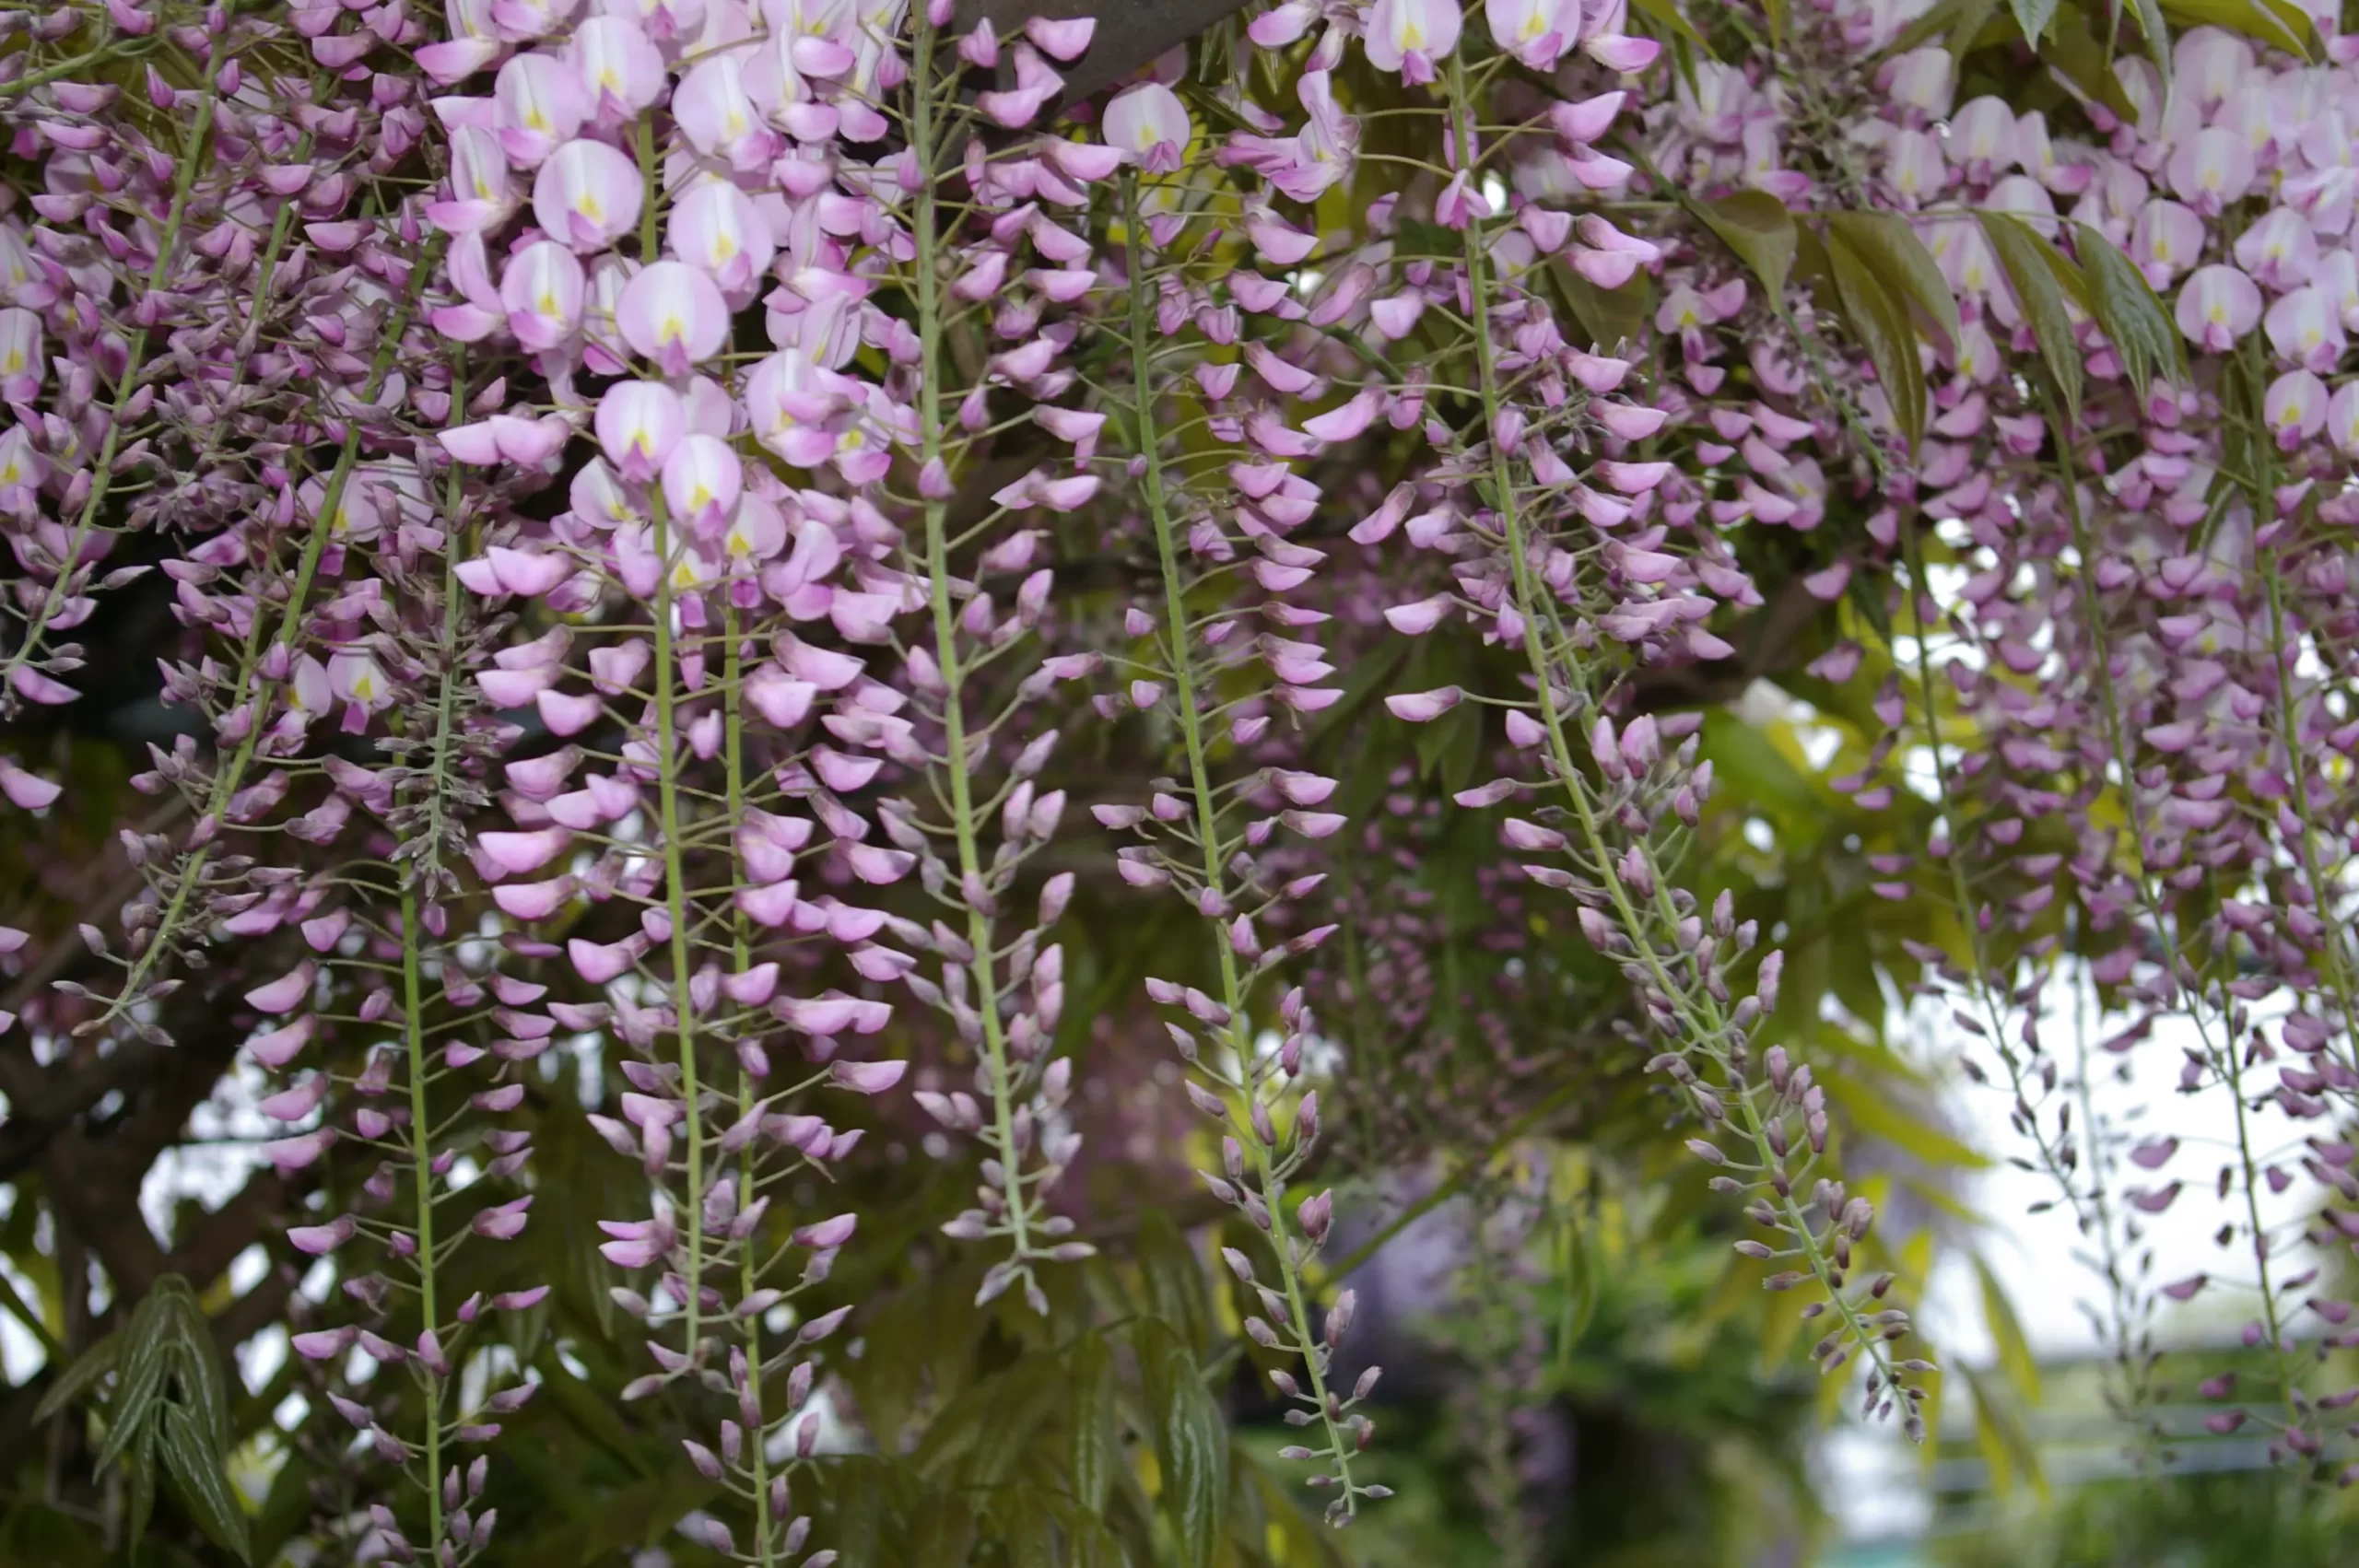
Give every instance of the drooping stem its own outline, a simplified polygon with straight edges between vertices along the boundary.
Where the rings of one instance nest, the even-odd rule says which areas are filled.
[[[174,890],[145,947],[133,961],[123,985],[101,1016],[77,1026],[76,1034],[90,1034],[111,1024],[141,999],[144,981],[171,945],[216,843],[223,812],[240,788],[267,728],[264,722],[282,682],[255,682],[264,648],[259,607],[251,619],[236,673],[240,697],[252,690],[244,735],[228,766],[217,770],[196,832],[201,837],[181,862]],[[358,454],[362,427],[348,415],[337,459],[306,537],[287,603],[269,643],[291,650],[301,628],[311,589]],[[438,240],[410,263],[407,289],[388,320],[358,404],[373,404],[392,367],[421,288],[441,247]]]
[[[673,624],[675,607],[668,508],[659,486],[650,491],[653,547],[659,569],[653,609],[655,744],[671,967],[670,989],[685,1115],[686,1206],[687,1211],[687,1266],[685,1271],[686,1352],[695,1358],[701,1331],[704,1249],[704,1132],[698,1060],[698,1029],[692,994],[687,895],[678,780],[679,737],[675,710],[677,660]]]
[[[417,1218],[417,1268],[422,1330],[439,1334],[431,1135],[428,1094],[428,1074],[423,1017],[426,1004],[419,948],[419,911],[416,888],[405,885],[401,897],[404,1022],[410,1116],[410,1159],[413,1168]],[[422,1356],[414,1360],[425,1394],[426,1417],[424,1437],[430,1550],[440,1551],[443,1534],[440,1457],[442,1379]]]
[[[980,1023],[1006,1220],[1019,1272],[1034,1254],[1014,1121],[1015,1095],[996,985],[995,923],[980,904],[985,867],[980,849],[963,696],[965,673],[958,646],[945,500],[929,497],[923,507],[926,564],[935,656],[943,687],[940,696],[952,832],[956,843]],[[933,176],[939,163],[941,133],[933,99],[934,29],[921,10],[911,62],[910,150],[922,175],[913,198],[914,283],[921,347],[918,411],[921,462],[929,469],[945,460],[941,392],[946,369],[939,270],[942,259]]]
[[[68,598],[71,580],[96,521],[111,491],[116,457],[129,403],[137,392],[154,329],[143,324],[133,335],[90,476],[90,488],[62,553],[56,576],[27,626],[21,643],[0,670],[0,691],[13,690],[17,672],[36,655],[49,625]],[[211,131],[216,99],[209,90],[203,94],[183,142],[170,205],[143,293],[149,297],[159,295],[168,282],[205,141]]]
[[[1226,907],[1220,825],[1191,647],[1191,634],[1185,601],[1185,580],[1167,494],[1150,362],[1152,307],[1145,274],[1144,226],[1133,174],[1122,176],[1125,229],[1130,245],[1128,331],[1139,449],[1144,462],[1144,493],[1156,539],[1172,676],[1188,763],[1205,887]],[[1358,1492],[1350,1477],[1349,1456],[1356,1445],[1328,1398],[1325,1375],[1284,1207],[1285,1185],[1265,1142],[1250,1136],[1238,1140],[1250,1153],[1255,1182],[1268,1213],[1270,1242],[1280,1270],[1293,1333],[1301,1352],[1334,1464],[1346,1519],[1356,1512]],[[1229,1047],[1246,1069],[1242,1092],[1250,1099],[1258,1093],[1247,990],[1232,944],[1215,919],[1211,930],[1221,977],[1220,1000],[1228,1012]]]
[[[724,667],[722,685],[726,812],[732,826],[745,820],[743,731],[743,652],[738,608],[733,597],[724,599],[722,626]],[[752,1414],[757,1417],[748,1434],[756,1519],[756,1560],[765,1568],[775,1564],[771,1527],[765,1421],[762,1409],[761,1315],[755,1313],[742,1318]],[[749,923],[742,909],[732,909],[733,973],[745,974],[751,963]],[[750,1298],[758,1287],[756,1237],[740,1244],[740,1301]],[[739,1157],[740,1208],[756,1200],[757,1161],[754,1142],[749,1141]],[[756,1079],[740,1060],[736,1107],[740,1118],[753,1115],[757,1099]]]

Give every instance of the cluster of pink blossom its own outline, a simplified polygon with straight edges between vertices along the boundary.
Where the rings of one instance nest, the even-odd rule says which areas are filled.
[[[1760,1231],[1735,1249],[1825,1326],[1824,1369],[1864,1362],[1866,1407],[1921,1434],[1922,1373],[1871,1199],[1837,1174],[1840,1120],[1780,998],[1785,959],[1693,851],[1728,830],[1701,714],[1654,696],[1672,676],[1743,666],[1737,626],[1780,616],[1815,628],[1790,680],[1858,696],[1859,754],[1834,790],[1889,827],[1850,867],[1874,897],[1928,911],[1913,959],[2098,1250],[2127,1393],[2141,1401],[2153,1299],[2240,1289],[2275,1379],[2266,1408],[2214,1383],[2215,1431],[2259,1420],[2294,1462],[2354,1477],[2329,1370],[2353,1310],[2296,1251],[2358,1237],[2359,950],[2352,942],[2356,381],[2341,369],[2359,315],[2359,42],[2321,17],[2313,62],[2211,26],[2106,67],[2047,112],[1956,95],[1956,53],[1911,31],[1924,6],[1766,7],[1778,52],[1661,63],[1662,8],[1607,0],[1288,0],[1253,14],[1230,61],[1129,61],[1098,99],[1066,92],[1103,39],[1088,19],[995,26],[945,0],[452,0],[440,38],[402,6],[300,6],[280,15],[112,0],[56,25],[6,13],[0,111],[44,185],[0,220],[0,523],[15,554],[0,698],[14,711],[72,706],[92,617],[151,591],[179,627],[161,686],[182,728],[132,783],[170,808],[122,836],[145,886],[92,944],[121,979],[43,1000],[29,1029],[159,1039],[172,997],[227,970],[288,1135],[265,1153],[308,1197],[288,1242],[337,1281],[295,1344],[373,1456],[412,1471],[423,1506],[374,1513],[371,1552],[457,1564],[488,1546],[484,1472],[454,1459],[530,1394],[477,1326],[545,1293],[510,1275],[451,1305],[458,1242],[514,1240],[535,1199],[527,1079],[573,1051],[623,1086],[582,1113],[638,1183],[599,1248],[648,1356],[624,1393],[682,1411],[689,1461],[743,1507],[688,1527],[741,1562],[827,1563],[793,1492],[859,1302],[829,1281],[863,1215],[828,1196],[910,1076],[924,1148],[973,1146],[974,1196],[929,1245],[980,1258],[978,1295],[1048,1316],[1095,1251],[1061,1182],[1083,1157],[1065,918],[1077,900],[1187,907],[1144,988],[1219,1140],[1187,1155],[1263,1252],[1225,1248],[1243,1322],[1340,1522],[1386,1490],[1354,1478],[1377,1373],[1334,1383],[1354,1293],[1327,1289],[1323,1046],[1422,1061],[1455,1009],[1433,956],[1470,934],[1508,979],[1473,1010],[1491,1076],[1435,1125],[1513,1129],[1538,1027],[1575,985],[1696,1124],[1689,1147]],[[2123,1061],[2165,1031],[2188,1040],[2178,1086],[2234,1104],[2235,1153],[2216,1181],[2248,1263],[2156,1287],[2134,1270],[2140,1222],[2192,1192],[2169,1140],[2139,1140],[2092,1112],[2094,1059],[2048,1045],[2055,980],[2087,989]],[[1485,837],[1473,918],[1433,912],[1433,847],[1469,823]],[[0,792],[27,812],[60,808],[60,784],[0,759]],[[367,1380],[389,1363],[416,1375],[416,1431]],[[2291,1226],[2262,1211],[2302,1179],[2318,1201]],[[1108,785],[1091,765],[1118,748],[1147,767]],[[1332,759],[1356,708],[1375,735]],[[436,1206],[485,1183],[464,1225]],[[144,109],[111,80],[144,60]]]

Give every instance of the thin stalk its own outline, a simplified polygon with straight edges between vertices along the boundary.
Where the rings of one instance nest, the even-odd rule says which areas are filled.
[[[672,974],[670,985],[686,1116],[686,1201],[688,1221],[685,1349],[691,1359],[697,1354],[702,1325],[702,1274],[704,1259],[704,1131],[698,1060],[698,1030],[690,989],[691,962],[679,799],[677,729],[675,720],[676,663],[673,626],[674,605],[668,509],[659,486],[650,491],[654,551],[660,568],[653,617],[657,769]]]
[[[1739,1089],[1727,1101],[1731,1124],[1752,1144],[1762,1169],[1780,1168],[1751,1083],[1738,1083],[1725,1044],[1730,1024],[1709,994],[1689,995],[1646,938],[1646,921],[1621,875],[1573,752],[1554,682],[1555,663],[1543,640],[1543,626],[1555,626],[1555,601],[1533,579],[1523,517],[1517,504],[1510,454],[1490,435],[1499,414],[1499,380],[1490,334],[1487,265],[1479,220],[1465,228],[1462,244],[1473,316],[1473,338],[1483,397],[1484,437],[1490,448],[1496,509],[1508,549],[1518,608],[1523,614],[1525,659],[1535,679],[1538,708],[1554,764],[1605,891],[1651,980],[1680,1014],[1689,1034]],[[1789,1188],[1776,1206],[1802,1258],[1855,1344],[1862,1349],[1886,1388],[1898,1386],[1882,1333],[1860,1319],[1800,1202]],[[1448,67],[1451,112],[1472,123],[1461,62],[1454,53]],[[1654,880],[1656,913],[1675,925],[1662,877]]]
[[[91,474],[91,487],[69,536],[56,575],[36,613],[28,620],[22,642],[0,671],[0,689],[13,690],[15,675],[38,650],[49,625],[69,596],[67,590],[100,511],[111,490],[114,461],[125,422],[124,410],[137,391],[153,332],[144,325],[133,334],[123,372],[118,382],[101,444]],[[171,203],[144,293],[151,296],[161,292],[170,275],[205,141],[211,128],[216,100],[209,91],[202,96],[182,146]]]
[[[457,646],[461,623],[461,590],[455,568],[463,555],[457,525],[464,470],[454,462],[447,477],[443,509],[447,523],[442,591],[441,667],[430,766],[428,854],[420,857],[417,873],[404,881],[401,895],[403,1008],[410,1106],[409,1156],[413,1168],[417,1215],[417,1262],[422,1328],[440,1335],[432,1163],[432,1130],[427,1094],[433,1076],[428,1067],[417,885],[431,877],[442,812],[443,783],[450,776],[450,750],[455,726],[456,674],[450,665]],[[416,1363],[424,1383],[426,1478],[431,1550],[439,1551],[443,1533],[440,1449],[444,1380],[421,1360]],[[464,419],[466,372],[463,353],[453,371],[452,417]]]
[[[1175,688],[1195,806],[1196,837],[1203,860],[1204,885],[1226,905],[1219,820],[1196,688],[1182,571],[1164,485],[1159,434],[1156,428],[1150,364],[1153,303],[1147,292],[1143,226],[1133,175],[1125,171],[1122,181],[1126,231],[1132,252],[1128,329],[1146,505],[1156,531]],[[1269,1235],[1288,1304],[1290,1326],[1303,1356],[1343,1494],[1344,1518],[1354,1515],[1358,1493],[1350,1478],[1349,1455],[1357,1445],[1344,1429],[1328,1397],[1325,1375],[1284,1208],[1285,1183],[1262,1139],[1249,1135],[1238,1141],[1250,1153],[1256,1183],[1269,1216]],[[1230,1045],[1243,1069],[1245,1094],[1250,1101],[1258,1092],[1251,1032],[1247,1023],[1247,989],[1232,946],[1215,920],[1212,933],[1221,976],[1221,1001],[1229,1012]]]
[[[921,13],[911,63],[911,151],[925,177],[914,200],[915,278],[921,344],[919,406],[921,462],[929,466],[943,456],[941,388],[945,369],[938,271],[941,261],[933,177],[939,153],[933,89],[934,29]],[[944,688],[942,706],[951,825],[958,854],[962,896],[980,884],[985,867],[979,848],[962,694],[966,672],[961,664],[952,592],[945,503],[937,499],[924,503],[926,556],[936,658]],[[1033,1254],[1014,1129],[1014,1092],[995,980],[993,920],[968,899],[968,942],[974,951],[973,971],[989,1070],[993,1124],[1007,1217],[1019,1270]]]
[[[743,661],[738,610],[733,597],[723,599],[724,678],[722,687],[727,819],[733,825],[743,821],[745,816],[742,692]],[[756,1521],[757,1560],[763,1568],[775,1568],[767,1468],[766,1420],[757,1419],[749,1433]],[[762,1363],[759,1314],[743,1318],[745,1355],[755,1415],[761,1417]],[[734,972],[743,974],[750,965],[749,932],[745,916],[733,905],[732,929]],[[740,1247],[740,1301],[756,1292],[758,1280],[755,1238],[749,1237]],[[755,1200],[756,1158],[751,1141],[740,1154],[740,1208]],[[752,1115],[757,1099],[753,1075],[740,1064],[736,1107],[740,1118]]]
[[[405,886],[402,894],[404,1014],[410,1106],[410,1150],[416,1190],[418,1291],[422,1328],[439,1335],[431,1138],[428,1096],[428,1079],[423,1015],[426,1003],[418,942],[419,914],[415,888]],[[420,1357],[415,1361],[423,1384],[426,1406],[424,1440],[430,1552],[440,1552],[443,1536],[440,1457],[442,1380]]]

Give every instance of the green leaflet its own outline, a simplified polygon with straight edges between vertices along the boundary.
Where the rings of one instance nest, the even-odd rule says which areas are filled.
[[[2037,1360],[2001,1284],[1984,1258],[1978,1253],[1974,1258],[1985,1317],[1996,1349],[1999,1366],[2027,1402],[2038,1400],[2041,1385]]]
[[[1885,50],[1883,58],[1911,51],[1939,36],[1953,56],[1963,56],[1974,44],[1997,9],[1998,0],[1941,0],[1906,28]],[[2047,5],[2046,16],[2053,17],[2055,0],[2027,0],[2031,6]],[[2019,21],[2025,6],[2020,2],[2016,7]]]
[[[2307,15],[2287,0],[2162,0],[2159,12],[2189,25],[2214,25],[2306,60],[2310,59],[2314,28]],[[2154,6],[2155,0],[2140,0],[2142,18]]]
[[[1086,1337],[1075,1352],[1072,1377],[1073,1396],[1068,1460],[1073,1493],[1082,1508],[1094,1516],[1103,1512],[1121,1455],[1115,1422],[1113,1369],[1109,1352],[1101,1335]]]
[[[1781,310],[1785,287],[1792,273],[1797,247],[1797,225],[1783,205],[1765,192],[1744,191],[1713,199],[1682,198],[1760,279],[1774,308]]]
[[[242,1561],[251,1561],[248,1527],[243,1507],[224,1475],[219,1450],[185,1406],[167,1406],[156,1451],[180,1496],[205,1534]]]
[[[1568,1205],[1559,1212],[1554,1241],[1556,1269],[1563,1284],[1564,1298],[1556,1328],[1555,1370],[1558,1386],[1563,1387],[1569,1377],[1574,1352],[1595,1315],[1599,1300],[1599,1276],[1590,1236],[1583,1229]]]
[[[1560,255],[1548,259],[1547,271],[1557,286],[1569,310],[1601,352],[1611,352],[1624,343],[1637,341],[1643,332],[1651,298],[1651,277],[1641,270],[1619,289],[1604,290],[1579,275]]]
[[[1684,41],[1708,57],[1718,58],[1707,39],[1682,13],[1672,0],[1632,0],[1631,8],[1665,27],[1677,39]]]
[[[2025,40],[2036,46],[2054,18],[2060,0],[2009,0],[2010,7]]]
[[[131,1310],[126,1327],[92,1345],[46,1395],[36,1410],[36,1422],[50,1420],[78,1400],[96,1398],[107,1427],[94,1460],[100,1469],[128,1458],[130,1472],[130,1539],[135,1547],[152,1513],[156,1467],[159,1458],[193,1516],[210,1537],[244,1562],[251,1553],[245,1513],[224,1474],[224,1459],[232,1441],[227,1383],[216,1356],[209,1322],[185,1281],[175,1274],[160,1278]],[[115,1377],[111,1390],[100,1393],[108,1375]]]
[[[2024,220],[2009,214],[1983,212],[1977,216],[2001,265],[2014,288],[2036,340],[2055,389],[2065,406],[2076,406],[2081,397],[2083,364],[2067,304],[2067,279],[2078,284],[2078,272]]]
[[[1894,213],[1877,211],[1834,213],[1826,218],[1830,245],[1848,250],[1942,335],[1942,345],[1954,347],[1960,330],[1956,303],[1932,256],[1906,218]]]
[[[909,1537],[909,1562],[927,1564],[929,1568],[957,1568],[970,1560],[978,1539],[978,1521],[967,1504],[953,1494],[935,1493],[921,1505]]]
[[[129,1492],[129,1541],[135,1543],[143,1539],[152,1516],[155,1495],[156,1461],[155,1444],[151,1431],[138,1445],[130,1468]]]
[[[1160,1501],[1179,1543],[1180,1562],[1188,1568],[1208,1568],[1225,1533],[1228,1493],[1228,1445],[1225,1426],[1186,1343],[1169,1325],[1151,1317],[1137,1324],[1133,1337],[1150,1411],[1162,1483]]]
[[[1921,438],[1926,417],[1926,392],[1907,303],[1850,246],[1838,240],[1829,247],[1830,260],[1845,312],[1854,333],[1867,351],[1890,405],[1896,431],[1913,451]]]
[[[1956,1366],[1974,1397],[1978,1445],[1990,1468],[1994,1491],[2003,1496],[2018,1479],[2029,1480],[2037,1493],[2045,1497],[2048,1488],[2036,1445],[2025,1425],[2021,1413],[2003,1385],[1985,1372],[1961,1361]]]
[[[1167,1324],[1197,1356],[1211,1349],[1213,1316],[1203,1260],[1168,1219],[1159,1211],[1150,1211],[1141,1223],[1134,1251],[1144,1281],[1144,1312]]]
[[[1833,1102],[1848,1121],[1863,1132],[1934,1164],[1964,1169],[1984,1169],[1991,1164],[1989,1158],[1891,1102],[1860,1074],[1829,1074],[1822,1082]]]
[[[34,1415],[35,1425],[44,1424],[70,1405],[86,1397],[106,1375],[114,1371],[123,1347],[123,1332],[116,1329],[92,1344],[59,1377],[39,1403]]]
[[[2142,391],[2157,374],[2181,381],[2186,374],[2183,337],[2142,274],[2097,230],[2085,224],[2075,225],[2075,252],[2086,280],[2092,309],[2100,327],[2115,346],[2133,386]]]
[[[2171,40],[2157,0],[2132,0],[2139,29],[2145,42],[2148,56],[2159,74],[2164,100],[2167,102],[2172,76]]]

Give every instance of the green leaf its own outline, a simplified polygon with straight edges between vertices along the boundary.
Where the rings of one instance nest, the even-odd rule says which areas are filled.
[[[2311,58],[2311,41],[2316,31],[2309,17],[2287,0],[2162,0],[2161,11],[2183,22],[2197,25],[2211,24],[2242,35],[2305,60]],[[2141,0],[2142,14],[2154,0]]]
[[[127,1539],[134,1548],[142,1540],[152,1516],[155,1496],[157,1439],[153,1427],[144,1432],[129,1457],[129,1514]]]
[[[130,1352],[114,1392],[107,1406],[108,1433],[96,1456],[96,1466],[102,1469],[124,1454],[144,1425],[156,1418],[158,1405],[165,1391],[170,1337],[163,1333],[158,1297],[152,1292],[135,1309],[125,1333]]]
[[[1782,310],[1785,287],[1793,267],[1797,243],[1797,227],[1791,215],[1777,198],[1761,191],[1743,191],[1722,197],[1708,199],[1683,197],[1695,212],[1761,280],[1774,309]]]
[[[122,1351],[123,1335],[117,1329],[89,1346],[57,1379],[37,1406],[32,1422],[36,1426],[44,1424],[69,1406],[84,1398],[100,1381],[115,1369]]]
[[[194,1293],[180,1275],[164,1275],[154,1283],[150,1296],[170,1339],[170,1369],[200,1422],[206,1440],[217,1451],[227,1451],[231,1442],[228,1385],[215,1349],[210,1323]]]
[[[1961,333],[1956,303],[1937,263],[1906,218],[1888,211],[1831,213],[1826,221],[1832,243],[1848,250],[1940,334],[1942,346],[1954,347]]]
[[[2145,43],[2148,56],[2158,71],[2162,91],[2161,102],[2167,103],[2170,98],[2172,76],[2172,47],[2167,27],[2156,0],[2132,0],[2138,26]]]
[[[241,1504],[225,1476],[220,1452],[205,1440],[198,1420],[183,1405],[167,1405],[158,1445],[163,1467],[191,1514],[208,1537],[244,1562],[252,1561],[247,1519]]]
[[[1436,721],[1419,726],[1414,743],[1422,778],[1438,775],[1444,787],[1453,791],[1465,788],[1481,759],[1483,737],[1482,707],[1474,704],[1461,704]]]
[[[1993,1340],[2000,1366],[2026,1401],[2036,1401],[2040,1396],[2039,1364],[2001,1282],[1981,1255],[1976,1254],[1974,1260],[1979,1283],[1985,1319]]]
[[[956,1495],[933,1494],[923,1504],[910,1533],[908,1562],[933,1568],[958,1568],[970,1561],[977,1540],[978,1524],[969,1507]]]
[[[993,1396],[987,1440],[971,1452],[961,1473],[969,1487],[988,1489],[1006,1485],[1015,1468],[1027,1457],[1036,1434],[1070,1397],[1058,1357],[1044,1352],[1028,1355],[990,1382],[977,1386],[977,1390],[989,1389]]]
[[[1153,1211],[1143,1219],[1138,1233],[1135,1254],[1145,1285],[1145,1314],[1170,1326],[1199,1357],[1211,1348],[1213,1315],[1201,1258],[1166,1215]]]
[[[1674,36],[1684,41],[1711,58],[1718,58],[1708,39],[1681,12],[1672,0],[1631,0],[1630,8],[1662,25]]]
[[[1556,1362],[1558,1385],[1567,1384],[1575,1352],[1595,1314],[1599,1300],[1599,1274],[1590,1239],[1568,1207],[1560,1212],[1555,1240],[1558,1273],[1563,1282],[1564,1299],[1556,1328]]]
[[[993,1495],[991,1505],[995,1532],[1001,1542],[1009,1568],[1057,1568],[1054,1528],[1050,1511],[1038,1492],[1026,1487]]]
[[[1994,1491],[2003,1495],[2018,1477],[2029,1480],[2043,1498],[2048,1490],[2037,1449],[2007,1390],[1983,1372],[1963,1362],[1956,1364],[1974,1397],[1978,1442],[1991,1470]]]
[[[1228,1490],[1228,1444],[1221,1417],[1203,1382],[1194,1355],[1171,1326],[1151,1317],[1141,1321],[1133,1334],[1150,1410],[1154,1415],[1156,1447],[1161,1471],[1161,1502],[1177,1539],[1184,1568],[1208,1568],[1225,1531]]]
[[[1952,56],[1962,56],[1972,48],[1997,8],[1998,0],[1942,0],[1907,26],[1884,51],[1884,58],[1911,51],[1940,36]],[[2055,0],[2048,0],[2051,14]]]
[[[1550,257],[1548,268],[1575,319],[1601,351],[1610,352],[1622,344],[1636,341],[1643,332],[1651,296],[1651,277],[1641,270],[1620,288],[1605,291],[1580,275],[1561,256]]]
[[[1926,389],[1907,305],[1848,245],[1839,241],[1829,246],[1830,260],[1844,310],[1853,332],[1867,351],[1887,399],[1897,432],[1912,451],[1921,439],[1926,416]]]
[[[2040,47],[2039,57],[2065,77],[2087,98],[2102,103],[2125,119],[2134,121],[2138,112],[2111,67],[2112,56],[2108,47],[2092,34],[2088,15],[2076,8],[2060,13],[2051,37]]]
[[[1114,1409],[1114,1379],[1110,1353],[1102,1336],[1092,1334],[1084,1340],[1075,1352],[1072,1377],[1074,1391],[1068,1466],[1074,1495],[1090,1515],[1102,1514],[1121,1455]]]
[[[1933,1164],[1964,1169],[1986,1169],[1991,1163],[1989,1158],[1942,1129],[1914,1116],[1887,1099],[1860,1073],[1829,1074],[1821,1082],[1828,1095],[1853,1128]]]
[[[2026,41],[2036,46],[2054,18],[2058,8],[2059,0],[2009,0],[2010,7]]]
[[[2183,340],[2171,316],[2139,269],[2099,231],[2087,224],[2077,224],[2074,247],[2085,278],[2094,315],[2123,362],[2132,386],[2141,395],[2157,373],[2180,382],[2187,376]]]
[[[2077,406],[2081,398],[2083,364],[2066,301],[2065,278],[2071,275],[2059,269],[2070,266],[2026,222],[2013,215],[1985,211],[1977,216],[2003,271],[2013,285],[2036,337],[2059,398],[2066,407]]]
[[[598,1396],[590,1386],[565,1368],[551,1347],[533,1362],[541,1374],[542,1400],[579,1432],[621,1459],[644,1479],[656,1474],[640,1453],[636,1441],[612,1404]]]

